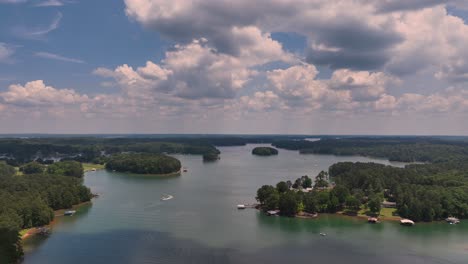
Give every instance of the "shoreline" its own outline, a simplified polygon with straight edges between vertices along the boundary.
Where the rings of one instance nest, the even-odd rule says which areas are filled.
[[[125,173],[131,176],[140,176],[147,177],[145,176],[152,177],[165,177],[178,176],[182,175],[182,168],[178,170],[178,171],[170,173],[162,174],[142,174],[129,172],[117,171],[111,171],[109,172]]]
[[[56,223],[56,218],[59,217],[64,217],[64,212],[71,209],[78,209],[83,206],[87,205],[92,204],[92,203],[91,199],[90,201],[84,202],[74,205],[70,208],[66,209],[61,209],[54,211],[54,220],[52,220],[49,224],[39,227],[33,227],[28,229],[24,229],[20,231],[20,233],[25,232],[25,233],[21,235],[21,241],[23,242],[27,239],[34,236],[38,235],[41,228],[52,228]]]
[[[347,218],[351,218],[367,220],[370,216],[362,215],[349,215],[345,214],[341,211],[334,213],[316,213],[314,214],[303,212],[297,214],[292,218],[307,219],[316,219],[320,218],[321,215],[334,215]],[[399,222],[402,218],[398,216],[394,216],[390,217],[386,216],[380,216],[379,218],[378,216],[379,222],[383,221],[390,222]],[[261,208],[261,207],[254,208],[263,213],[264,213]],[[276,215],[281,217],[285,217],[286,216]],[[437,221],[432,221],[435,222],[439,222]]]

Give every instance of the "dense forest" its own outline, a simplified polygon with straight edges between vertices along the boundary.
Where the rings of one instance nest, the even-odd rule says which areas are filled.
[[[189,154],[202,155],[207,154],[219,156],[219,150],[213,145],[206,140],[196,139],[183,139],[171,138],[169,142],[164,139],[127,138],[36,138],[34,139],[0,139],[0,157],[11,165],[18,166],[33,161],[38,161],[41,163],[52,163],[50,159],[69,160],[73,160],[81,162],[85,162],[104,163],[107,156],[114,154],[125,152],[133,152],[157,154],[162,154],[166,153],[173,154]]]
[[[328,138],[317,141],[297,140],[285,140],[272,142],[276,148],[282,148],[292,150],[298,150],[303,154],[323,154],[346,155],[355,155],[387,158],[392,161],[413,162],[429,162],[434,163],[458,160],[468,157],[468,142],[425,137],[417,138],[406,137],[402,138],[382,137],[384,138],[348,138],[338,139]]]
[[[468,218],[468,173],[467,166],[463,164],[458,165],[453,162],[450,166],[434,164],[426,165],[413,165],[403,168],[399,168],[371,163],[353,163],[348,162],[336,164],[330,167],[330,175],[337,185],[343,186],[351,193],[359,192],[366,197],[376,195],[392,202],[396,202],[397,210],[398,215],[404,218],[409,218],[415,221],[427,221],[440,220],[450,216],[462,218]]]
[[[23,175],[17,175],[14,168],[4,163],[0,162],[0,263],[13,263],[19,259],[22,255],[22,250],[19,232],[22,229],[41,226],[48,224],[54,217],[54,210],[69,208],[73,205],[91,200],[91,193],[89,189],[82,185],[82,180],[72,175],[60,175],[55,169],[52,174],[42,167],[42,172],[37,173],[40,167],[35,164],[28,164],[23,167]],[[56,163],[57,167],[61,167],[62,163]],[[30,175],[29,172],[35,172]]]
[[[253,155],[264,156],[278,155],[278,150],[274,148],[270,147],[255,147],[252,151],[252,153]]]
[[[120,172],[128,172],[140,174],[167,174],[179,172],[181,168],[181,164],[179,160],[173,157],[168,156],[164,155],[150,154],[119,154],[113,156],[107,161],[106,165],[106,169],[119,171]]]

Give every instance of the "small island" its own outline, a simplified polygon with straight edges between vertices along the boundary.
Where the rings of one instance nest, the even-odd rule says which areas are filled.
[[[203,161],[206,162],[212,162],[216,161],[220,159],[219,154],[219,152],[209,151],[211,152],[204,153],[203,156]]]
[[[263,156],[267,156],[278,155],[278,150],[274,148],[270,147],[257,147],[253,149],[252,152],[253,155]]]
[[[181,163],[178,159],[166,155],[154,154],[119,154],[111,157],[106,164],[106,169],[110,170],[114,170],[120,172],[126,172],[138,174],[165,175],[170,175],[179,173],[181,169]]]

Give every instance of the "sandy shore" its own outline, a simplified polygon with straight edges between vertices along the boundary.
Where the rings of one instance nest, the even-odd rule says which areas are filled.
[[[88,205],[92,203],[91,201],[87,201],[89,202],[85,202],[72,206],[72,208],[70,209],[62,209],[54,211],[54,220],[49,223],[49,224],[42,227],[35,227],[28,229],[28,231],[21,236],[21,239],[24,240],[35,235],[37,235],[40,231],[40,229],[44,227],[49,229],[53,227],[53,226],[56,222],[56,217],[62,217],[64,216],[64,212],[68,210],[75,210],[83,206]]]

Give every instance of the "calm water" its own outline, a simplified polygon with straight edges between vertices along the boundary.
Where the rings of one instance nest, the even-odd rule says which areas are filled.
[[[294,179],[306,174],[314,176],[337,161],[371,161],[390,164],[386,161],[359,157],[340,157],[324,155],[300,155],[296,152],[281,150],[277,157],[257,157],[250,154],[253,145],[243,147],[220,147],[222,160],[215,163],[203,163],[200,156],[177,156],[189,171],[178,177],[162,178],[129,175],[104,171],[90,172],[85,177],[85,184],[101,196],[93,201],[92,206],[82,207],[75,216],[59,218],[51,236],[46,239],[34,238],[27,241],[25,263],[254,263],[293,263],[307,261],[331,263],[468,263],[468,222],[453,226],[444,223],[418,224],[412,228],[402,227],[395,223],[384,223],[377,225],[370,225],[361,220],[330,215],[322,215],[319,219],[311,220],[265,216],[254,209],[236,210],[236,203],[253,203],[257,188],[264,184],[274,184],[281,180]],[[174,199],[167,201],[159,201],[162,194],[172,194]],[[326,237],[319,236],[320,232],[328,233]]]

